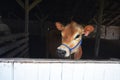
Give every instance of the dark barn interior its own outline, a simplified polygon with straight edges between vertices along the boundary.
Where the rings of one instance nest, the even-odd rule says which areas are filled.
[[[120,59],[120,0],[5,0],[1,0],[0,3],[0,14],[1,18],[0,21],[0,26],[2,26],[1,24],[5,24],[9,27],[10,31],[10,33],[6,33],[2,32],[2,27],[0,29],[0,57],[3,58],[20,58],[18,57],[27,58],[49,58],[49,56],[48,47],[46,43],[47,39],[46,35],[50,34],[50,31],[55,30],[55,24],[54,26],[55,21],[60,20],[64,21],[65,23],[68,19],[72,19],[79,23],[83,25],[91,24],[95,26],[95,31],[91,35],[87,37],[83,37],[83,44],[82,42],[83,54],[82,59],[107,59],[116,58]],[[109,26],[114,26],[118,28],[118,38],[116,39],[110,39],[100,38],[102,30],[101,29],[102,25],[106,26],[105,27],[105,32]],[[53,41],[53,44],[57,43],[57,41]],[[104,33],[107,34],[107,32]],[[27,1],[28,1],[28,5],[27,2]],[[20,34],[23,33],[25,34]],[[60,34],[59,32],[58,35]],[[16,42],[19,41],[21,42]]]

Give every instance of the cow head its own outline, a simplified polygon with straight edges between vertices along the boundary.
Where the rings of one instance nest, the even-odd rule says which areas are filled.
[[[73,21],[72,20],[69,24],[65,25],[61,24],[63,23],[57,22],[55,24],[57,29],[61,31],[62,39],[62,43],[61,41],[62,44],[58,47],[57,48],[57,54],[61,57],[63,58],[68,57],[72,54],[77,53],[79,49],[80,45],[81,47],[82,39],[82,35],[85,34],[83,35],[88,36],[88,34],[94,30],[93,26],[89,25],[88,25],[84,28],[80,25],[77,23]]]

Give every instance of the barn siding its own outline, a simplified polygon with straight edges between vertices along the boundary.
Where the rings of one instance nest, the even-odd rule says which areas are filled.
[[[119,40],[120,38],[120,27],[118,26],[105,26],[103,25],[101,29],[101,37],[102,39],[115,40]],[[106,30],[105,31],[105,29],[106,29]]]
[[[20,60],[4,60],[0,60],[0,80],[120,80],[120,61],[96,61],[84,60],[77,61],[67,60],[58,60],[60,61],[52,60],[45,61],[43,60],[26,60],[28,61]]]

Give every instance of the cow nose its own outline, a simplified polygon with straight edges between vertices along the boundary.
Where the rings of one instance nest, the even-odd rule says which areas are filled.
[[[64,57],[66,53],[66,51],[65,50],[57,49],[57,53],[59,57]]]

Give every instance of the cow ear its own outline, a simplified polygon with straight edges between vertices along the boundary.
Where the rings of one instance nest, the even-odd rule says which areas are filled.
[[[64,29],[63,25],[59,22],[56,22],[55,25],[58,30],[62,31]]]
[[[92,32],[94,31],[94,27],[91,25],[87,25],[86,27],[85,25],[84,31],[84,35],[87,36]]]

